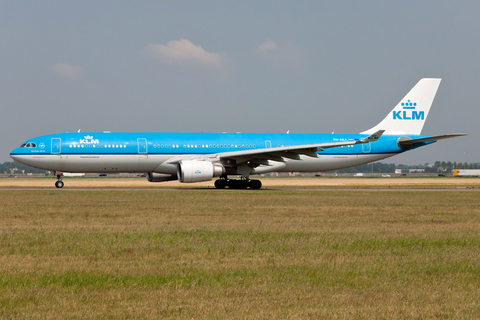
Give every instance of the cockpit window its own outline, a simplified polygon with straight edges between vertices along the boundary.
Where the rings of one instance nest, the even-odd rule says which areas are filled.
[[[21,145],[21,147],[32,148],[36,148],[36,143],[25,143]]]

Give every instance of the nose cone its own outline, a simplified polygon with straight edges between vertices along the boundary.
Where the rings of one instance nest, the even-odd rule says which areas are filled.
[[[14,160],[18,162],[19,162],[20,156],[20,151],[19,149],[21,148],[16,148],[18,149],[14,149],[10,154],[10,157]]]

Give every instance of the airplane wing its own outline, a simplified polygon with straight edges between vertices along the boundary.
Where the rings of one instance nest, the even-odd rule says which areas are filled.
[[[384,131],[385,130],[380,130],[361,140],[334,142],[287,146],[268,148],[254,149],[219,153],[215,154],[191,156],[187,158],[183,157],[176,157],[169,160],[168,163],[175,163],[185,159],[213,161],[224,160],[235,160],[236,164],[242,163],[254,159],[272,160],[275,161],[283,162],[285,158],[296,160],[300,160],[300,155],[302,154],[309,157],[318,157],[317,152],[326,149],[336,147],[361,144],[376,141],[380,138]]]
[[[433,141],[434,141],[451,138],[468,135],[464,133],[456,133],[454,134],[450,134],[435,136],[430,136],[432,137],[413,139],[405,138],[401,140],[398,142],[398,146],[402,149],[406,149],[412,146],[417,143]]]

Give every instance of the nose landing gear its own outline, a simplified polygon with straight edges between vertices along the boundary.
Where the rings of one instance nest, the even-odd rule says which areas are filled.
[[[58,188],[63,188],[64,184],[64,182],[60,179],[62,179],[62,175],[64,174],[61,173],[56,173],[57,181],[55,183],[55,187]]]

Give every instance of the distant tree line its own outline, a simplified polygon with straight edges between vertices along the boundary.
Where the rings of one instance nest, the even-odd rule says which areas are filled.
[[[386,163],[374,162],[376,163],[371,163],[353,167],[337,170],[331,171],[329,172],[346,173],[360,173],[358,172],[367,173],[394,173],[395,171],[396,165],[393,163],[388,164]]]
[[[25,169],[25,173],[44,173],[48,172],[46,170],[38,169],[25,165],[15,161],[11,161],[13,162],[5,162],[2,164],[0,164],[0,173],[3,173],[10,174],[11,170],[12,169],[17,168],[18,170],[14,172],[16,173],[14,174],[21,174],[23,169],[24,171]]]
[[[396,165],[393,163],[388,164],[386,163],[377,162],[338,170],[331,171],[329,172],[346,173],[356,173],[360,172],[365,173],[394,173],[396,169],[408,170],[413,169],[424,169],[426,173],[449,173],[456,169],[480,169],[480,163],[455,162],[435,161],[434,164],[414,165],[406,165],[402,164]]]
[[[454,169],[479,169],[480,167],[480,163],[454,162],[453,163],[449,161],[448,162],[442,161],[443,162],[437,161],[436,161],[434,165],[436,169],[437,168],[438,172],[442,171],[451,171]]]

